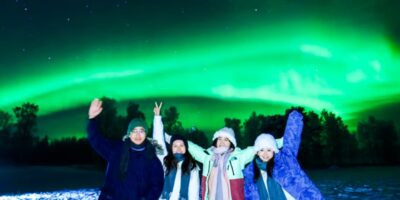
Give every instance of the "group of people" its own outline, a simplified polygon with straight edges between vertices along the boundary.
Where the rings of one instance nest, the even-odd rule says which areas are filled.
[[[154,104],[153,139],[147,138],[148,127],[142,119],[131,119],[126,133],[121,141],[113,141],[102,136],[99,127],[98,116],[102,110],[102,102],[96,99],[91,102],[89,113],[89,120],[87,128],[89,141],[91,145],[108,163],[104,185],[101,190],[99,199],[138,200],[154,200],[158,199],[173,200],[195,200],[199,199],[220,200],[250,200],[311,199],[316,200],[324,198],[321,193],[301,168],[297,160],[297,154],[300,146],[303,124],[301,112],[293,111],[289,114],[283,138],[276,140],[271,134],[261,133],[256,139],[254,145],[242,150],[237,145],[234,131],[230,128],[224,127],[214,133],[211,148],[205,149],[186,139],[184,135],[168,135],[164,130],[160,113],[162,105]],[[155,144],[159,145],[163,149],[156,154]],[[197,162],[203,166],[201,171]]]

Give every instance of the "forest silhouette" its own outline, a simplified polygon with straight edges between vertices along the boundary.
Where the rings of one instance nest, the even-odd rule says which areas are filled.
[[[355,132],[350,132],[340,116],[326,110],[316,113],[312,111],[307,111],[302,107],[290,107],[283,114],[267,115],[251,113],[249,117],[243,121],[239,119],[226,117],[224,121],[226,126],[232,128],[235,132],[239,147],[243,148],[253,145],[255,138],[261,133],[271,133],[277,138],[282,137],[285,128],[287,117],[291,110],[295,109],[303,114],[304,125],[301,145],[299,151],[298,158],[303,168],[316,168],[339,167],[366,165],[398,165],[400,161],[400,150],[399,135],[393,121],[379,120],[372,116],[365,121],[359,121]],[[20,165],[92,165],[104,167],[106,163],[92,150],[86,138],[80,138],[72,137],[53,140],[49,140],[48,136],[42,137],[35,136],[38,131],[37,121],[39,106],[32,103],[25,103],[20,106],[15,107],[12,114],[0,110],[0,161]],[[117,100],[103,96],[103,110],[99,117],[102,132],[108,139],[121,140],[129,121],[134,118],[141,118],[146,120],[144,113],[140,111],[140,105],[133,102],[128,104],[125,115],[119,115],[117,111]],[[176,106],[165,108],[162,114],[165,132],[175,134],[184,134],[192,141],[205,148],[210,147],[211,143],[203,131],[193,127],[189,128],[183,126],[179,118],[180,113]],[[147,136],[152,137],[151,127]],[[148,123],[153,119],[147,119]]]

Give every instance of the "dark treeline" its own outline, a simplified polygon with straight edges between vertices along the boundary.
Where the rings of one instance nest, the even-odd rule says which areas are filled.
[[[347,127],[339,116],[325,110],[318,114],[312,111],[305,111],[303,107],[291,108],[286,110],[284,115],[265,115],[254,112],[245,121],[233,118],[225,118],[225,125],[234,129],[239,147],[243,148],[252,145],[259,133],[271,133],[278,138],[283,136],[288,113],[293,109],[300,111],[304,117],[304,126],[301,145],[298,157],[303,167],[307,168],[339,166],[370,165],[395,165],[400,163],[400,149],[399,136],[392,121],[379,120],[371,116],[367,121],[359,122],[355,133],[350,133]],[[105,162],[90,147],[86,138],[78,139],[74,137],[50,141],[47,136],[42,138],[35,136],[37,132],[37,113],[40,109],[36,104],[27,103],[13,109],[13,115],[0,110],[0,160],[17,164],[56,165],[93,165],[104,166]],[[131,119],[137,117],[145,119],[144,113],[140,111],[138,103],[129,103],[126,109],[125,117],[117,114],[117,101],[103,96],[103,110],[100,116],[101,128],[106,137],[118,140],[125,134],[127,125]],[[187,135],[188,139],[204,147],[208,147],[212,144],[207,138],[204,132],[195,128],[186,129],[179,119],[179,113],[177,107],[164,108],[163,117],[165,132],[183,134]],[[151,137],[152,130],[150,125],[149,136]],[[148,122],[153,120],[148,118]]]

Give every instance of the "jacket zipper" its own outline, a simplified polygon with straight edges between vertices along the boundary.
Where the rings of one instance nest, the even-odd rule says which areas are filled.
[[[210,174],[210,167],[211,161],[209,161],[208,168],[207,176],[211,175]]]
[[[231,160],[229,161],[232,171],[233,175],[235,176],[233,165],[232,166]]]

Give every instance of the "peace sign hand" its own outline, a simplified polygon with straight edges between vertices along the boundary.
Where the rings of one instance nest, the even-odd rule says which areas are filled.
[[[160,111],[162,106],[162,102],[159,103],[161,104],[157,104],[157,102],[155,102],[155,106],[153,110],[155,116],[160,116]]]

